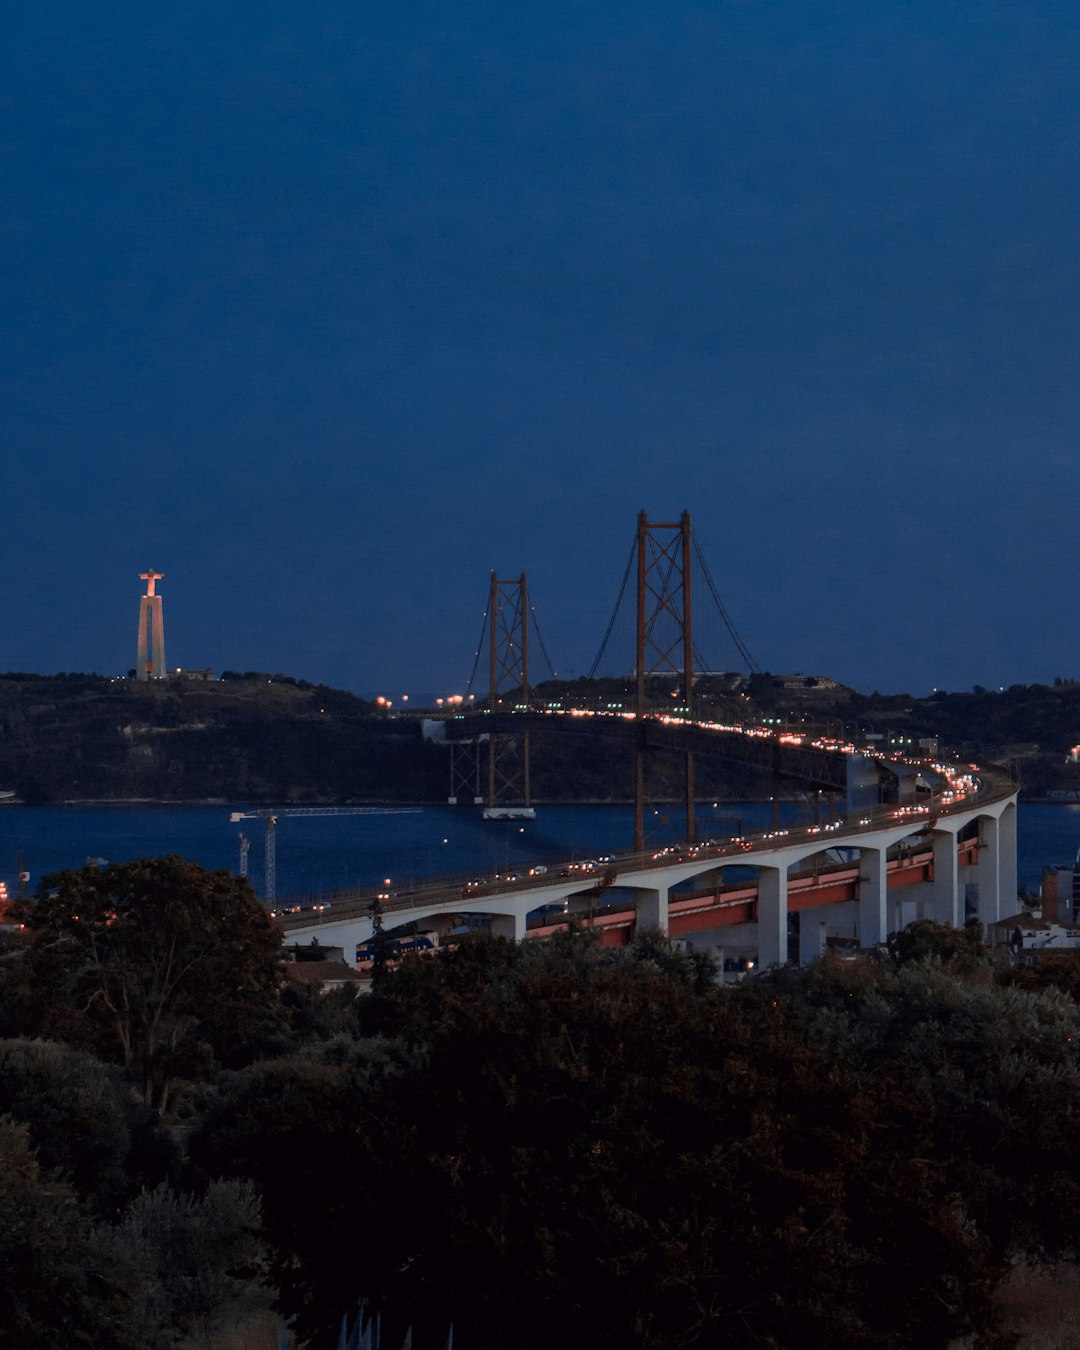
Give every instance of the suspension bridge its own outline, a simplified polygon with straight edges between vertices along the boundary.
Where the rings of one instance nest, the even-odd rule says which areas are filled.
[[[917,916],[961,926],[972,913],[986,926],[1012,910],[1016,893],[1016,783],[1004,770],[865,751],[843,740],[783,732],[718,714],[699,694],[702,659],[692,610],[696,571],[743,666],[758,670],[711,578],[685,511],[677,522],[652,522],[642,511],[613,612],[590,676],[609,660],[620,614],[632,611],[633,650],[624,671],[629,697],[617,708],[553,706],[538,697],[529,674],[534,636],[553,676],[524,574],[509,581],[494,572],[468,690],[473,698],[424,723],[425,735],[448,746],[451,796],[495,810],[531,810],[530,742],[537,736],[560,734],[620,741],[633,747],[634,846],[626,855],[481,879],[442,878],[394,893],[357,891],[289,898],[278,915],[289,941],[341,945],[350,961],[379,925],[445,936],[478,916],[496,933],[523,941],[575,916],[607,945],[622,945],[644,926],[713,947],[752,951],[763,966],[810,959],[832,940],[873,947]],[[813,818],[801,827],[730,839],[699,839],[696,815],[695,762],[705,754],[771,774],[775,793],[796,787],[813,799]],[[660,812],[655,765],[674,756],[680,764],[677,839],[653,848],[644,826]],[[488,696],[477,701],[473,689],[483,652],[487,658]]]

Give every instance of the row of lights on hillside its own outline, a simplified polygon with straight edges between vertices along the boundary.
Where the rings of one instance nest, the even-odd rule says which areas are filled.
[[[436,698],[435,702],[437,706],[453,706],[460,705],[466,702],[475,702],[475,697],[474,693],[467,696],[456,694],[450,696]],[[376,705],[382,708],[389,709],[393,706],[393,701],[383,696],[378,696],[375,701]],[[401,696],[402,703],[409,701],[409,696],[406,694]]]

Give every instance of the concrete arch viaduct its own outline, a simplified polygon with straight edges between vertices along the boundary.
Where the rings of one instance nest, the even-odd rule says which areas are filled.
[[[810,784],[837,786],[844,761],[859,759],[902,784],[894,801],[849,810],[841,820],[753,836],[606,858],[588,871],[575,863],[523,877],[486,880],[474,885],[448,879],[391,894],[380,901],[387,932],[410,925],[447,932],[464,915],[490,915],[492,932],[518,940],[553,932],[553,920],[535,916],[542,907],[561,907],[599,930],[605,945],[623,945],[641,927],[676,936],[694,934],[695,944],[754,952],[762,967],[812,959],[836,936],[870,949],[919,916],[960,927],[972,913],[986,926],[1013,912],[1016,895],[1016,783],[1004,770],[855,755],[851,747],[791,745],[756,728],[670,726],[677,719],[664,719],[677,738],[725,737],[725,754],[742,738],[748,760],[782,762],[793,777],[801,753]],[[331,908],[281,915],[287,941],[345,947],[347,958],[372,937],[374,893],[354,892],[334,897]],[[601,897],[615,886],[623,900],[601,906]]]

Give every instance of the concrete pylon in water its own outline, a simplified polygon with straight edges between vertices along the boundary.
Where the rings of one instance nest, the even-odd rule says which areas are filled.
[[[136,678],[140,680],[162,678],[166,676],[163,627],[162,596],[155,594],[155,585],[164,575],[151,569],[146,573],[139,574],[141,579],[147,581],[147,590],[140,600]]]

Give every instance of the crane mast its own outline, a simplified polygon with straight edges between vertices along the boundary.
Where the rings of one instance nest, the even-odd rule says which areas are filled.
[[[284,818],[351,816],[377,816],[419,813],[420,807],[297,807],[293,808],[265,808],[248,811],[233,811],[229,817],[230,823],[236,823],[248,819],[262,819],[265,824],[265,856],[264,899],[272,902],[276,897],[276,837],[278,820]],[[246,875],[248,840],[241,834],[241,875]]]

